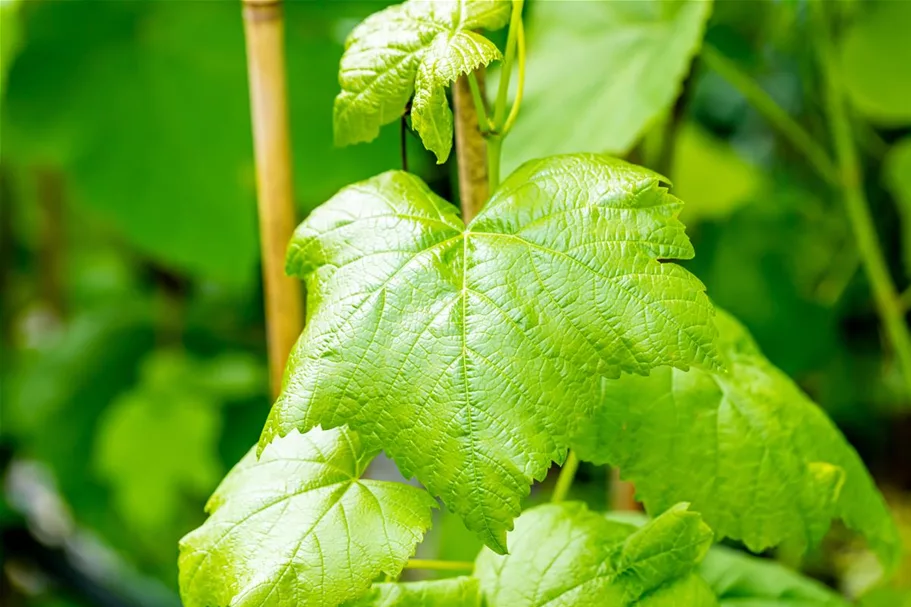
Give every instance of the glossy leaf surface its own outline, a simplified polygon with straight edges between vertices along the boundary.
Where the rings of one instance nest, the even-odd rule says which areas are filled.
[[[467,228],[454,207],[431,192],[418,178],[403,172],[389,172],[346,188],[317,210],[297,229],[288,254],[288,271],[307,279],[310,317],[291,359],[284,388],[270,415],[260,444],[297,429],[347,424],[394,459],[405,476],[415,475],[493,549],[505,552],[505,535],[533,478],[540,478],[571,444],[576,427],[591,418],[602,375],[617,377],[621,371],[644,373],[658,365],[714,364],[712,309],[698,280],[675,264],[658,261],[691,257],[692,248],[677,217],[682,203],[666,193],[656,174],[618,160],[591,155],[557,157],[529,163],[508,178]]]
[[[360,479],[374,453],[364,448],[356,434],[345,428],[326,430],[316,428],[303,435],[295,432],[267,446],[258,461],[254,449],[229,473],[210,500],[207,508],[211,515],[207,522],[181,541],[180,570],[181,593],[186,607],[209,607],[213,605],[295,607],[312,605],[335,606],[365,594],[374,578],[383,573],[396,577],[431,523],[431,510],[437,503],[422,489],[399,483]]]

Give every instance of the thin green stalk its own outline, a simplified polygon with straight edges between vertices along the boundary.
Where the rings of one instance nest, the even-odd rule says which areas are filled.
[[[739,67],[711,46],[706,44],[701,53],[701,57],[705,64],[727,81],[745,97],[749,103],[767,119],[796,150],[803,154],[820,176],[832,185],[841,186],[841,181],[838,170],[823,147],[815,141],[811,135],[782,108],[750,77],[742,72]]]
[[[474,565],[472,562],[417,559],[411,559],[405,564],[405,569],[421,569],[443,571],[462,571],[469,572],[473,571]]]
[[[517,41],[519,25],[522,18],[522,9],[524,0],[513,0],[512,9],[505,53],[494,111],[493,123],[498,130],[505,124],[508,91],[513,62],[517,51]]]
[[[832,133],[847,212],[856,240],[862,263],[871,285],[877,308],[909,389],[911,391],[911,334],[904,320],[904,314],[897,290],[891,278],[878,237],[863,188],[862,173],[844,97],[840,73],[836,62],[832,40],[822,7],[817,4],[815,8],[819,22],[820,58],[826,82],[826,112]]]
[[[526,48],[524,30],[524,25],[520,17],[517,27],[518,72],[518,76],[516,96],[505,123],[501,130],[501,135],[504,136],[509,133],[518,115],[523,97],[525,78]]]
[[[468,72],[468,80],[478,120],[479,130],[483,133],[489,132],[493,128],[489,118],[487,115],[485,106],[475,72]]]
[[[490,187],[490,193],[494,192],[499,183],[500,169],[500,157],[502,150],[502,132],[507,120],[507,101],[509,85],[513,62],[517,51],[519,30],[522,26],[522,9],[524,0],[513,0],[512,11],[507,39],[505,56],[502,64],[501,75],[498,91],[493,111],[492,128],[493,133],[488,142],[488,176]]]
[[[561,469],[560,473],[551,498],[551,503],[559,503],[564,500],[572,484],[579,465],[579,460],[574,451],[570,450],[565,463]]]

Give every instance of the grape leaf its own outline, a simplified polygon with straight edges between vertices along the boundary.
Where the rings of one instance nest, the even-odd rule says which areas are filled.
[[[382,572],[396,577],[431,523],[431,510],[437,504],[424,490],[399,483],[360,479],[373,455],[349,429],[324,430],[316,428],[305,434],[293,433],[269,445],[258,460],[253,450],[229,473],[206,506],[211,515],[205,524],[182,539],[179,563],[181,593],[186,607],[209,607],[213,605],[293,607],[316,605],[332,607],[367,593],[372,580]]]
[[[815,580],[803,576],[772,560],[755,557],[721,546],[715,546],[708,553],[700,566],[699,573],[714,591],[722,607],[848,607],[848,602],[832,590]]]
[[[851,528],[862,532],[885,563],[895,563],[900,550],[894,523],[883,500],[857,454],[823,412],[782,372],[764,358],[744,328],[728,314],[719,311],[716,322],[720,333],[719,346],[727,362],[728,373],[712,373],[696,369],[686,373],[668,368],[655,371],[647,379],[629,376],[603,382],[602,405],[588,435],[580,440],[580,458],[617,465],[625,478],[636,483],[637,495],[651,512],[660,512],[678,500],[688,499],[720,537],[741,538],[751,550],[760,551],[789,539],[803,546],[819,541],[835,516],[841,518]]]
[[[375,584],[366,596],[346,604],[346,607],[481,607],[481,597],[478,580],[471,577],[458,577],[449,579],[404,583],[383,583]]]
[[[892,194],[899,211],[902,227],[902,242],[903,258],[906,274],[911,277],[911,136],[901,140],[890,149],[883,164],[884,178],[885,184]]]
[[[715,605],[715,598],[693,572],[712,543],[712,533],[697,514],[686,509],[686,504],[679,504],[641,528],[607,519],[603,515],[590,512],[583,503],[569,502],[564,504],[539,506],[522,513],[509,537],[513,549],[510,555],[500,556],[486,549],[477,557],[475,570],[489,607],[572,607],[576,605],[646,606],[679,605],[694,607]],[[683,595],[691,600],[681,601]]]
[[[494,44],[469,30],[481,28],[493,30],[503,27],[509,20],[511,2],[500,0],[460,0],[453,2],[428,2],[424,0],[409,0],[372,15],[354,29],[346,42],[346,49],[340,64],[339,81],[342,89],[336,99],[334,113],[336,143],[341,146],[370,141],[378,136],[380,128],[403,115],[408,101],[414,93],[413,125],[428,148],[436,154],[439,164],[447,160],[452,144],[452,116],[443,88],[460,76],[501,57]]]
[[[558,153],[583,151],[625,154],[654,120],[673,103],[693,57],[701,43],[705,23],[711,11],[711,1],[648,0],[637,2],[542,2],[534,4],[529,17],[527,76],[522,111],[510,135],[509,145],[504,148],[504,169],[508,170],[529,159]]]
[[[553,460],[563,457],[578,423],[585,423],[600,392],[600,375],[618,376],[621,371],[644,373],[656,365],[714,364],[712,309],[698,280],[677,265],[657,261],[691,257],[692,248],[676,215],[682,203],[661,187],[659,175],[621,161],[592,155],[574,155],[529,162],[509,177],[466,229],[454,207],[431,192],[419,178],[396,170],[345,188],[300,225],[289,248],[287,268],[307,281],[309,320],[290,361],[286,382],[264,429],[261,445],[294,429],[347,424],[394,459],[405,476],[415,475],[493,549],[505,553],[505,535],[533,478],[542,478]]]
[[[842,71],[846,90],[853,104],[870,119],[884,125],[895,126],[911,124],[911,76],[907,67],[911,61],[911,46],[906,43],[906,27],[911,19],[911,5],[907,2],[872,2],[865,5],[856,22],[848,29],[840,46]]]

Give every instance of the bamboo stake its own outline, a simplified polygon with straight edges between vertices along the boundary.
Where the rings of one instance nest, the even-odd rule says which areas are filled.
[[[303,327],[303,306],[300,283],[284,274],[285,251],[295,226],[295,219],[291,175],[291,163],[284,52],[283,3],[279,0],[243,0],[243,13],[246,41],[257,179],[258,206],[265,295],[265,306],[271,393],[275,398],[280,390],[286,360]]]
[[[610,493],[609,495],[610,509],[613,511],[639,511],[640,507],[635,498],[635,488],[632,482],[621,480],[619,469],[614,467],[611,471]]]
[[[486,144],[478,126],[478,117],[468,78],[464,76],[458,79],[453,88],[453,99],[455,122],[455,134],[459,192],[463,219],[466,224],[476,215],[488,198],[488,169]],[[481,91],[483,91],[483,71],[477,71],[477,75]]]

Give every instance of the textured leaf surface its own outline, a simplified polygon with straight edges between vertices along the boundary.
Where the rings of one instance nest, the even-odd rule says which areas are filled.
[[[520,116],[504,149],[504,169],[508,170],[529,159],[558,153],[583,151],[625,154],[649,126],[673,101],[688,70],[691,58],[700,46],[705,22],[711,12],[711,2],[680,0],[647,0],[636,2],[539,2],[532,7],[529,19],[529,43],[525,95]]]
[[[181,541],[180,570],[181,593],[186,607],[210,607],[214,605],[296,607],[311,605],[335,606],[366,593],[373,579],[381,573],[397,576],[431,522],[431,509],[437,504],[424,490],[399,483],[365,480],[359,478],[374,454],[363,447],[356,434],[344,428],[325,430],[316,428],[305,434],[293,433],[267,446],[258,461],[253,450],[232,470],[209,501],[209,521]]]
[[[414,95],[413,124],[427,147],[436,154],[441,164],[448,157],[452,142],[452,116],[445,95],[444,87],[461,75],[500,57],[496,45],[469,30],[482,28],[494,30],[503,27],[509,20],[510,2],[499,0],[458,0],[451,2],[429,2],[425,0],[410,0],[374,14],[358,26],[348,38],[340,67],[339,80],[342,90],[335,101],[334,120],[337,145],[370,141],[377,137],[381,127],[401,117],[409,100]]]
[[[720,546],[715,546],[709,551],[700,567],[699,573],[714,591],[722,607],[847,607],[848,602],[829,588],[816,581],[805,577],[771,560],[755,557]]]
[[[472,577],[459,577],[448,579],[407,583],[383,583],[375,584],[367,595],[346,605],[346,607],[480,607],[481,603],[480,589],[478,580]]]
[[[907,25],[911,20],[911,3],[905,2],[882,1],[865,3],[857,21],[847,32],[840,46],[844,84],[854,105],[869,118],[881,124],[898,126],[911,123],[911,71],[907,68],[911,61],[911,46],[907,42]]]
[[[688,499],[718,535],[741,539],[755,552],[789,539],[804,545],[816,543],[825,534],[833,517],[841,518],[850,528],[860,531],[886,563],[894,563],[900,551],[894,523],[882,498],[858,456],[825,414],[785,375],[763,356],[744,328],[727,313],[718,312],[719,347],[726,360],[728,373],[712,373],[696,369],[686,372],[669,369],[655,370],[649,378],[626,376],[618,380],[604,380],[603,402],[589,440],[580,451],[580,457],[619,466],[625,478],[636,483],[637,494],[649,511],[660,512],[678,500]]]
[[[511,554],[503,557],[485,549],[476,560],[475,576],[481,580],[482,590],[490,607],[573,607],[579,605],[648,605],[652,607],[687,604],[691,607],[715,605],[714,597],[692,573],[712,543],[712,533],[697,514],[686,510],[686,504],[678,505],[641,528],[607,519],[603,515],[589,511],[583,503],[538,506],[524,512],[509,535]],[[684,597],[698,602],[683,602]]]
[[[505,535],[533,478],[541,478],[571,443],[576,424],[589,418],[600,391],[600,375],[618,376],[621,371],[644,373],[656,365],[713,364],[712,309],[698,280],[677,265],[657,261],[691,257],[692,248],[676,215],[682,203],[665,192],[656,174],[620,161],[591,155],[556,157],[527,164],[504,182],[481,213],[465,228],[454,207],[432,193],[417,177],[396,170],[344,189],[299,226],[288,253],[288,271],[307,279],[310,319],[292,356],[284,388],[269,417],[261,443],[293,430],[348,424],[395,459],[405,477],[415,475],[493,549],[505,552]]]

